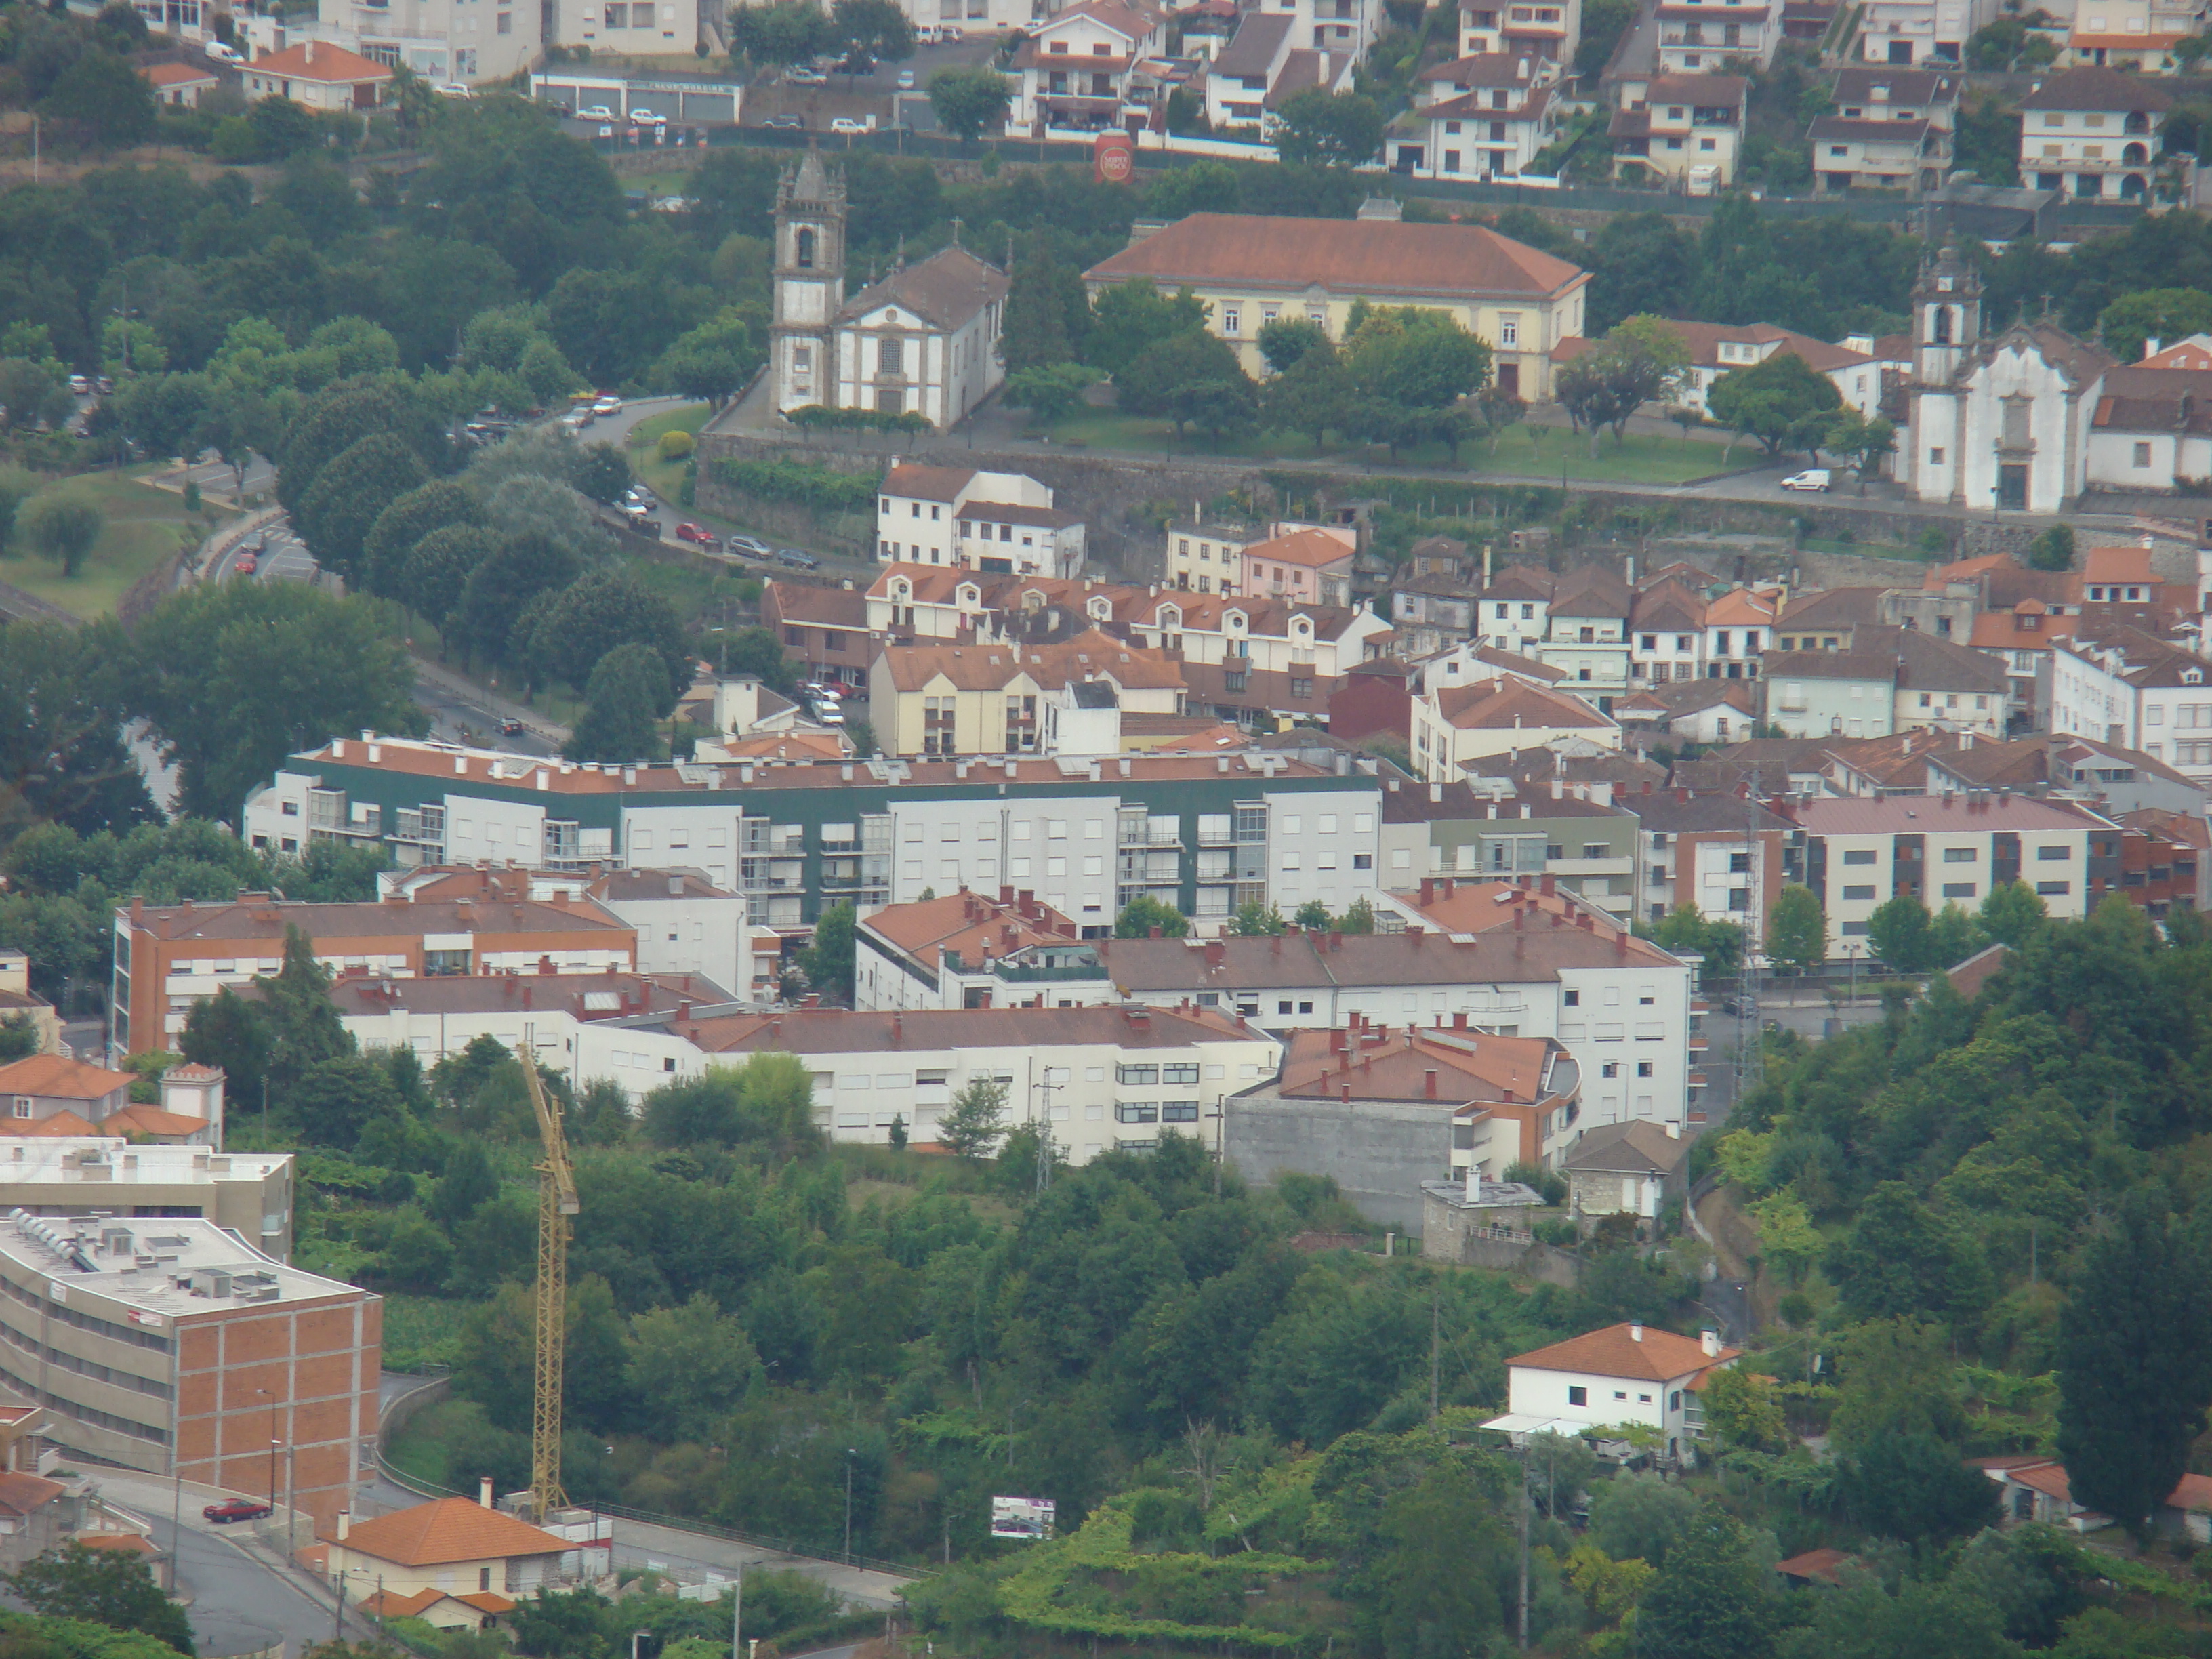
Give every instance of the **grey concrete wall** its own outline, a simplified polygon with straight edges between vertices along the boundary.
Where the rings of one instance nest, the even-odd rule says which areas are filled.
[[[1250,1181],[1269,1183],[1285,1172],[1334,1177],[1343,1197],[1377,1225],[1417,1236],[1422,1224],[1421,1181],[1442,1178],[1449,1167],[1450,1112],[1449,1105],[1419,1106],[1407,1103],[1280,1100],[1267,1097],[1239,1097],[1228,1102],[1224,1152],[1231,1165]]]

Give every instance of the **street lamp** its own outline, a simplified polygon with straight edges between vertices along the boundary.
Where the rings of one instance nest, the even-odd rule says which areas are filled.
[[[852,1524],[852,1483],[854,1459],[856,1455],[856,1449],[848,1446],[845,1477],[844,1560],[849,1565],[852,1559],[851,1543]]]

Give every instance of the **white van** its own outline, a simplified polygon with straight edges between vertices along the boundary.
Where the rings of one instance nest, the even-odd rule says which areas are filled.
[[[1692,167],[1688,172],[1686,183],[1686,193],[1692,197],[1709,197],[1715,194],[1718,182],[1718,169],[1715,165],[1707,164]]]
[[[1829,469],[1809,469],[1783,480],[1780,487],[1787,490],[1825,492],[1832,489],[1832,474]]]

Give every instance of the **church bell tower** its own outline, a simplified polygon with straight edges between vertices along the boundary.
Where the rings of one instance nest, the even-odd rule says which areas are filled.
[[[843,302],[847,204],[843,177],[830,172],[811,147],[779,183],[775,208],[770,350],[778,410],[837,402],[835,320]]]
[[[1911,294],[1915,379],[1924,386],[1947,386],[1981,335],[1982,285],[1978,273],[1948,244],[1932,262],[1924,260]]]

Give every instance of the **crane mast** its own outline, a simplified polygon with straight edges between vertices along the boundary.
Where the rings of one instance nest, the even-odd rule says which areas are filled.
[[[532,1037],[526,1031],[519,1054],[541,1137],[544,1158],[536,1166],[540,1177],[536,1298],[535,1371],[532,1488],[532,1519],[540,1526],[568,1503],[562,1480],[562,1442],[564,1382],[566,1272],[570,1218],[579,1212],[580,1206],[558,1103],[548,1095],[534,1062]]]

